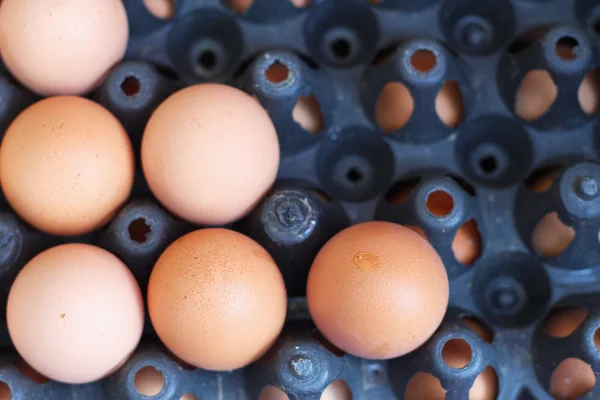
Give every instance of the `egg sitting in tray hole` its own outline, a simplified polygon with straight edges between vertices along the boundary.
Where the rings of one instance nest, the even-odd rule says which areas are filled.
[[[4,63],[13,75],[30,90],[44,96],[85,94],[97,87],[111,68],[124,57],[128,41],[128,20],[122,0],[3,0],[0,6],[0,47]]]
[[[316,325],[326,338],[339,348],[358,357],[373,359],[386,359],[398,357],[414,350],[425,342],[439,326],[445,314],[449,297],[449,283],[445,268],[440,258],[429,242],[409,228],[386,222],[369,222],[350,227],[339,233],[323,246],[310,269],[307,286],[307,300],[310,313]]]
[[[152,271],[147,292],[148,309],[152,323],[158,336],[170,351],[186,363],[208,370],[229,370],[243,367],[256,360],[269,349],[281,332],[287,309],[287,297],[282,275],[268,252],[253,240],[242,234],[227,229],[211,228],[196,231],[183,236],[170,245],[159,258]]]
[[[141,337],[144,324],[144,305],[141,291],[132,273],[116,256],[101,248],[84,244],[65,244],[47,250],[34,257],[19,273],[10,290],[7,303],[7,323],[10,336],[16,349],[26,362],[43,375],[60,382],[75,384],[86,383],[101,379],[117,370],[127,359],[135,349]]]
[[[182,89],[169,97],[154,111],[143,134],[141,154],[144,173],[149,186],[155,196],[166,208],[183,219],[197,224],[218,225],[229,223],[241,218],[252,210],[274,183],[279,165],[279,146],[277,134],[269,116],[259,103],[249,95],[235,88],[219,84],[200,84]]]
[[[39,101],[21,112],[8,128],[0,146],[0,185],[11,207],[25,220],[38,229],[56,235],[80,235],[99,228],[105,224],[115,215],[128,199],[134,181],[134,155],[128,135],[118,119],[106,109],[93,101],[78,96],[56,96]]]

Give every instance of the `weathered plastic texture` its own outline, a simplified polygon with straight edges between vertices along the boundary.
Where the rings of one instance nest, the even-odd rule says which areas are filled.
[[[492,366],[499,381],[498,399],[547,399],[551,371],[564,359],[575,356],[590,364],[595,374],[600,374],[600,353],[593,340],[600,323],[600,127],[598,114],[588,115],[580,108],[576,93],[585,74],[600,66],[600,4],[593,0],[383,0],[374,6],[363,0],[315,0],[303,10],[286,0],[258,0],[241,16],[216,0],[175,0],[175,17],[164,21],[148,13],[141,0],[124,0],[129,14],[131,37],[126,61],[115,68],[92,98],[106,106],[125,124],[137,151],[146,121],[158,104],[177,89],[198,82],[226,82],[252,93],[268,111],[278,131],[282,153],[279,179],[274,190],[250,216],[232,226],[258,240],[277,259],[290,293],[289,320],[277,345],[259,361],[243,370],[224,373],[207,372],[176,363],[158,342],[148,321],[141,348],[119,372],[98,383],[80,386],[36,382],[19,373],[2,316],[0,342],[5,349],[0,378],[9,385],[14,399],[178,399],[187,392],[202,400],[257,398],[264,385],[279,386],[292,400],[316,399],[333,380],[344,379],[356,399],[402,399],[410,379],[418,370],[438,377],[449,399],[465,399],[477,374]],[[423,347],[406,356],[385,362],[362,360],[334,350],[313,328],[302,296],[312,257],[331,236],[348,225],[375,219],[420,226],[445,262],[451,282],[450,308],[443,325]],[[130,266],[144,290],[154,262],[165,247],[182,234],[198,228],[173,218],[152,198],[139,168],[132,200],[105,229],[79,238],[55,238],[35,231],[17,219],[3,200],[0,216],[0,282],[3,305],[12,280],[26,261],[44,248],[66,241],[97,243],[115,253]],[[549,71],[559,93],[550,111],[530,123],[513,114],[516,91],[525,75],[534,68]],[[410,90],[415,106],[411,117],[401,129],[385,134],[376,122],[376,104],[383,86],[398,81]],[[557,212],[561,221],[574,228],[577,236],[565,252],[555,257],[540,257],[532,248],[530,239],[537,222],[549,212]],[[589,309],[586,319],[567,339],[552,338],[542,330],[542,320],[553,308],[578,305]],[[4,130],[17,113],[36,99],[5,73],[0,81],[0,132]],[[435,99],[446,80],[455,82],[463,98],[464,118],[457,127],[446,126],[435,112]],[[460,226],[474,219],[482,239],[482,252],[472,265],[463,265],[455,259],[451,243]],[[319,103],[324,125],[317,133],[309,133],[293,120],[292,111],[299,98],[313,95]],[[144,366],[154,366],[165,375],[164,389],[154,397],[141,396],[133,385],[136,372]],[[451,368],[443,361],[442,348],[449,339],[463,339],[471,349],[471,361],[465,368]],[[528,189],[525,180],[535,171],[550,165],[561,168],[550,189],[539,194]],[[439,189],[452,196],[454,206],[448,216],[436,217],[426,207],[428,196]],[[410,58],[417,50],[427,50],[435,56],[435,65],[424,73],[413,67]],[[390,204],[385,196],[401,182],[417,184],[402,204]],[[494,340],[485,341],[464,323],[464,317],[475,318],[492,331]],[[288,68],[281,82],[268,79],[265,71],[276,62]],[[555,51],[558,41],[573,47],[568,61]],[[600,398],[598,384],[586,398]]]

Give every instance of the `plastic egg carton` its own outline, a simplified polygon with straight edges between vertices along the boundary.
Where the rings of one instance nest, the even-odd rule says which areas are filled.
[[[180,399],[186,393],[201,399],[256,399],[267,384],[281,388],[291,400],[320,398],[321,393],[333,380],[344,379],[355,399],[402,399],[411,378],[419,371],[435,376],[446,391],[446,399],[466,399],[476,376],[491,366],[499,381],[498,399],[547,399],[552,370],[563,360],[573,356],[589,364],[597,377],[600,372],[600,353],[593,340],[600,326],[600,141],[599,114],[587,115],[578,104],[577,92],[584,75],[600,65],[600,3],[594,0],[384,0],[373,6],[365,0],[315,0],[304,10],[284,0],[257,0],[243,15],[237,15],[217,0],[175,0],[175,16],[167,21],[148,13],[141,0],[124,0],[130,18],[130,42],[126,60],[114,69],[101,88],[91,95],[121,119],[138,151],[144,124],[158,104],[177,89],[197,82],[226,82],[252,93],[268,111],[278,131],[283,156],[275,189],[249,217],[231,226],[258,240],[273,256],[282,270],[290,296],[288,320],[280,340],[262,359],[242,370],[219,373],[190,368],[171,357],[153,334],[149,319],[140,348],[117,373],[95,384],[72,386],[28,377],[12,348],[3,315],[0,319],[0,342],[6,351],[0,366],[0,379],[9,385],[13,399]],[[420,227],[444,260],[450,279],[450,306],[444,323],[426,344],[411,354],[386,362],[361,360],[332,348],[314,329],[302,297],[308,269],[316,252],[331,236],[348,225],[376,218]],[[95,243],[117,254],[130,266],[144,291],[154,262],[165,247],[182,234],[198,228],[173,218],[154,201],[138,166],[136,184],[130,202],[105,229],[82,237],[62,239],[34,231],[16,218],[3,199],[0,217],[0,283],[3,314],[8,290],[19,269],[39,251],[65,241]],[[549,72],[559,92],[548,113],[529,123],[513,113],[517,89],[527,73],[538,68]],[[414,104],[412,116],[404,126],[387,134],[377,125],[376,106],[381,91],[388,82],[400,82],[411,92]],[[530,243],[537,222],[551,211],[577,232],[573,241],[561,255],[540,257]],[[0,129],[2,133],[19,111],[36,100],[5,72],[0,80]],[[566,306],[586,307],[589,311],[580,326],[566,338],[554,338],[543,331],[543,320],[553,309]],[[446,126],[435,112],[435,99],[446,81],[454,81],[463,99],[464,117],[456,127]],[[460,226],[474,220],[482,241],[481,255],[470,266],[455,259],[451,244]],[[293,120],[293,109],[300,98],[316,98],[324,125],[311,134]],[[136,372],[149,365],[163,373],[165,386],[155,397],[142,396],[135,387]],[[444,345],[451,339],[462,339],[471,350],[471,361],[463,368],[451,368],[442,357]],[[549,190],[539,193],[527,188],[528,176],[550,165],[561,167]],[[447,216],[437,217],[427,210],[428,195],[441,190],[452,197],[453,208]],[[422,49],[435,56],[434,66],[425,73],[411,66],[411,56]],[[389,196],[402,182],[416,185],[402,204],[389,204]],[[279,62],[288,73],[280,80],[269,79],[267,70]],[[474,319],[489,329],[492,337],[481,336],[468,326]],[[568,61],[557,50],[557,44],[571,49]],[[586,398],[600,398],[600,386],[596,384]]]

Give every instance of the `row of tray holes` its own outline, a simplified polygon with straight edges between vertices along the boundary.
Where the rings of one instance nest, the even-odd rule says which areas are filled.
[[[517,89],[513,111],[519,118],[529,122],[535,121],[545,114],[556,100],[559,91],[548,71],[541,69],[535,69],[528,72]],[[410,119],[414,111],[414,101],[410,90],[401,82],[389,82],[383,88],[378,97],[375,110],[375,119],[378,126],[386,133],[394,132],[402,128]],[[458,127],[465,117],[465,107],[459,85],[455,80],[447,80],[442,86],[435,100],[434,108],[437,115],[444,125],[453,128]],[[326,125],[317,97],[311,95],[299,97],[292,111],[292,117],[304,130],[313,135],[318,135]],[[600,69],[592,69],[586,74],[578,89],[578,100],[582,111],[590,116],[600,109]],[[410,57],[413,68],[421,73],[426,73],[435,67],[437,61],[434,54],[427,50],[418,50]],[[266,71],[267,80],[274,84],[280,84],[289,78],[289,69],[277,60]],[[141,89],[141,82],[135,76],[127,76],[121,84],[121,91],[128,97],[137,95]],[[561,54],[568,59],[575,55],[571,52],[561,49]]]
[[[549,388],[550,393],[557,398],[573,399],[588,393],[595,384],[595,376],[590,366],[578,358],[569,358],[562,361],[553,371]],[[557,338],[565,338],[572,334],[586,319],[589,311],[585,308],[557,308],[551,312],[541,325],[548,335]],[[405,398],[409,400],[423,398],[443,400],[445,392],[437,378],[428,373],[420,372],[412,377],[406,389]],[[165,378],[162,372],[152,366],[144,366],[135,373],[134,384],[140,395],[151,397],[159,395],[165,385]],[[468,343],[462,339],[454,338],[447,341],[442,348],[442,358],[450,368],[464,369],[471,361],[472,351]],[[498,379],[493,367],[488,367],[477,377],[470,390],[470,399],[495,399],[498,391]],[[480,320],[471,316],[465,316],[461,318],[461,323],[478,335],[487,343],[493,343],[494,337],[492,330]],[[344,381],[335,381],[324,393],[321,399],[352,399],[350,391]],[[16,358],[13,363],[22,374],[38,384],[44,384],[50,381],[32,369],[22,359]],[[285,400],[287,396],[274,387],[267,387],[261,394],[260,400]],[[314,337],[336,356],[343,356],[344,353],[335,348],[321,335],[316,330]],[[11,398],[10,389],[6,383],[0,383],[0,400],[7,400]],[[170,353],[166,353],[187,371],[195,369]],[[600,351],[600,329],[593,335],[596,346]],[[186,393],[178,400],[197,400],[197,397],[190,393]]]

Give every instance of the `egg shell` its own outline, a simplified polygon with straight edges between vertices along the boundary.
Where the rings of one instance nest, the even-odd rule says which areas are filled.
[[[7,305],[7,322],[10,336],[18,352],[29,364],[43,375],[60,382],[77,384],[90,382],[100,379],[113,372],[123,364],[136,347],[140,339],[144,323],[144,304],[140,289],[131,272],[118,258],[105,250],[87,244],[65,244],[45,251],[33,258],[19,273],[10,290]]]
[[[178,357],[187,363],[207,370],[227,370],[240,368],[254,361],[269,349],[280,333],[285,319],[287,299],[283,279],[277,266],[266,250],[253,240],[237,232],[218,228],[210,228],[189,233],[171,244],[159,258],[151,274],[148,289],[148,306],[151,320],[158,335],[165,345]]]
[[[0,184],[9,203],[20,216],[40,230],[57,235],[78,235],[97,229],[109,221],[125,203],[132,188],[134,176],[134,155],[130,141],[122,125],[110,112],[98,104],[87,99],[73,96],[60,96],[41,100],[20,113],[7,130],[0,147]]]
[[[409,228],[386,222],[369,222],[353,226],[337,234],[321,249],[310,270],[307,287],[307,297],[310,314],[318,328],[334,345],[347,352],[360,357],[372,359],[384,359],[397,357],[416,349],[432,335],[443,319],[448,302],[449,286],[447,275],[442,261],[429,242]]]
[[[0,7],[0,46],[3,60],[7,67],[18,80],[34,92],[45,96],[67,94],[85,94],[99,85],[108,71],[123,58],[127,46],[129,30],[127,16],[122,0],[50,0],[46,1],[32,0],[3,0]]]
[[[255,99],[240,90],[220,84],[201,84],[180,90],[163,102],[151,116],[144,133],[141,152],[144,174],[153,193],[163,205],[179,217],[197,224],[218,225],[235,221],[250,212],[270,188],[276,178],[279,161],[279,145],[276,131],[267,113]]]

